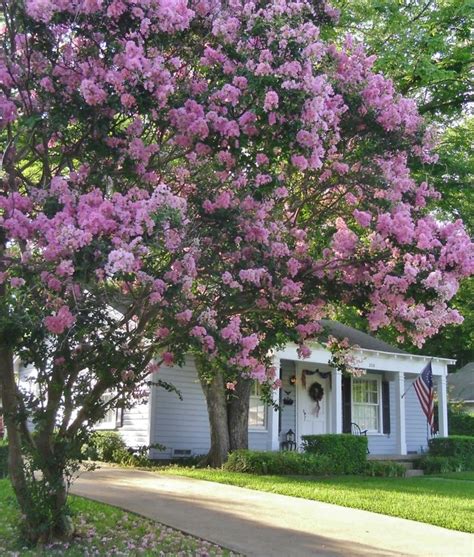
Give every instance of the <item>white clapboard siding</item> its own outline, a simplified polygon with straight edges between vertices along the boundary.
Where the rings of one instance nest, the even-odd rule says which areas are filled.
[[[411,387],[405,396],[406,418],[406,429],[407,451],[421,453],[419,452],[427,450],[427,422],[415,391],[413,387]],[[405,389],[409,388],[415,378],[405,381]]]
[[[117,430],[125,442],[128,447],[136,448],[150,445],[150,404],[148,400],[146,403],[138,405],[130,409],[124,410],[121,427],[118,427]]]
[[[192,455],[202,455],[208,452],[210,445],[210,433],[208,416],[205,398],[200,385],[193,360],[190,356],[182,367],[161,367],[157,377],[174,385],[181,393],[183,400],[179,400],[175,393],[170,393],[159,387],[154,388],[151,417],[153,421],[152,428],[152,443],[158,443],[166,447],[164,451],[152,450],[151,454],[152,458],[172,458],[175,451],[190,450]],[[271,450],[271,422],[273,413],[268,410],[267,429],[263,431],[249,431],[249,447],[256,450]]]
[[[397,406],[395,396],[395,384],[393,381],[389,381],[390,420],[390,434],[376,434],[368,435],[368,443],[370,454],[375,455],[393,455],[397,453],[397,432],[398,428],[397,423]]]
[[[152,427],[152,443],[159,443],[167,448],[163,451],[152,450],[151,454],[152,458],[173,458],[173,450],[190,450],[193,455],[205,454],[209,450],[210,442],[209,424],[205,399],[198,378],[193,360],[190,356],[182,367],[160,367],[157,377],[174,385],[181,393],[183,400],[179,399],[175,393],[166,391],[162,388],[154,387],[152,413],[151,411]]]

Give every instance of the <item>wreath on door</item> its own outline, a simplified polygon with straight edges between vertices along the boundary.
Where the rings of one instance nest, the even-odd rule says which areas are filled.
[[[320,403],[324,396],[324,389],[322,385],[318,382],[314,382],[309,388],[308,393],[310,397],[316,404],[313,410],[313,414],[317,417],[319,416],[320,408]]]

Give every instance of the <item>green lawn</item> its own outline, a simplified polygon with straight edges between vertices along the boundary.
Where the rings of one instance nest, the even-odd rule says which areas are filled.
[[[178,531],[123,511],[117,508],[78,497],[71,497],[71,505],[77,530],[77,534],[72,544],[60,544],[40,550],[24,547],[18,540],[16,526],[18,518],[18,510],[8,480],[0,480],[0,553],[1,557],[52,556],[83,557],[88,555],[101,556],[142,556],[149,557],[161,555],[179,555],[183,557],[231,556],[235,554],[203,540],[186,535]]]
[[[171,467],[161,471],[167,474],[180,475],[243,487],[331,503],[409,519],[467,532],[474,532],[474,472],[456,473],[436,477],[432,476],[409,478],[380,478],[356,476],[346,476],[323,478],[319,477],[259,476],[248,474],[227,472],[219,470]]]

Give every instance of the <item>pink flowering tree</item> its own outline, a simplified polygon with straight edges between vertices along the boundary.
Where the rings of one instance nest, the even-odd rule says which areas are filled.
[[[2,3],[3,39],[0,61],[0,110],[3,153],[0,265],[1,291],[0,379],[10,446],[11,480],[34,542],[72,533],[65,509],[68,474],[82,440],[110,405],[129,404],[140,398],[161,362],[181,364],[186,353],[194,352],[208,406],[212,444],[208,463],[220,466],[230,450],[247,445],[248,394],[252,380],[261,382],[267,395],[278,383],[270,352],[290,340],[298,343],[302,356],[308,355],[307,340],[321,336],[320,320],[337,304],[352,305],[365,312],[373,329],[389,325],[418,344],[445,325],[462,319],[449,305],[461,279],[473,272],[473,248],[461,222],[440,222],[431,206],[438,194],[426,183],[417,183],[409,173],[412,160],[430,164],[432,139],[412,102],[400,97],[389,80],[371,70],[373,60],[348,37],[341,49],[324,40],[324,28],[338,15],[324,2],[181,0],[31,0]],[[33,392],[23,392],[14,384],[13,354],[34,365],[37,372]],[[34,422],[35,435],[28,433],[27,420]],[[102,401],[105,392],[114,393],[107,405]],[[37,469],[44,473],[41,482],[33,479]]]

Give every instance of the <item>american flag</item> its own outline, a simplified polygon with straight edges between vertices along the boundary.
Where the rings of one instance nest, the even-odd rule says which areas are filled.
[[[413,384],[421,406],[424,413],[426,415],[427,421],[431,429],[432,435],[435,431],[434,422],[434,403],[433,380],[431,361],[429,362],[422,371],[420,375]]]

